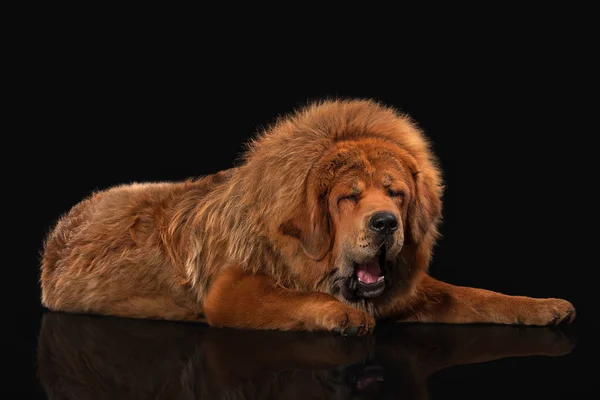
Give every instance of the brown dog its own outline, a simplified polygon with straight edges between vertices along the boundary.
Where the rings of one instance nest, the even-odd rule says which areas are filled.
[[[255,329],[304,330],[327,330],[350,334],[365,334],[373,329],[376,319],[450,323],[484,323],[546,325],[572,321],[575,316],[574,306],[565,300],[509,296],[480,289],[453,286],[433,279],[427,273],[441,215],[443,189],[440,169],[425,137],[409,118],[372,101],[351,100],[316,103],[283,119],[251,144],[240,167],[198,180],[178,183],[132,184],[97,193],[77,205],[61,219],[45,243],[41,277],[43,305],[53,310],[142,318],[178,320],[206,320],[210,325]]]

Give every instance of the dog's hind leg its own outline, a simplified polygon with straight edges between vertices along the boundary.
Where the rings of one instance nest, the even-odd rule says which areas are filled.
[[[182,304],[176,302],[168,296],[152,297],[139,297],[139,296],[111,303],[108,307],[108,315],[117,315],[122,317],[165,320],[174,321],[206,322],[201,307],[196,305]],[[93,312],[100,315],[103,311],[99,309]]]
[[[97,296],[86,301],[63,301],[48,307],[50,310],[78,314],[92,314],[127,318],[178,321],[206,322],[202,310],[201,306],[185,301],[176,301],[169,296],[163,295],[133,296],[126,298],[115,299],[118,296],[108,296],[101,298]]]

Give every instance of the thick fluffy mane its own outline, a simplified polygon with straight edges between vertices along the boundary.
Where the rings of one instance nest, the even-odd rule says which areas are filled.
[[[421,131],[409,117],[391,108],[370,100],[328,100],[310,105],[282,118],[255,138],[249,145],[242,162],[227,182],[218,186],[199,203],[195,203],[193,198],[184,198],[184,212],[174,218],[168,231],[175,241],[187,249],[183,253],[191,255],[184,262],[191,283],[208,282],[215,271],[227,264],[238,263],[255,272],[263,268],[282,283],[286,283],[285,268],[277,267],[274,261],[279,259],[276,248],[267,238],[277,237],[276,231],[283,222],[307,202],[306,181],[311,168],[336,142],[374,137],[394,143],[414,157],[423,178],[439,196],[442,190],[440,170],[429,143]],[[434,226],[429,234],[434,240],[437,233]],[[198,288],[200,298],[206,288]]]

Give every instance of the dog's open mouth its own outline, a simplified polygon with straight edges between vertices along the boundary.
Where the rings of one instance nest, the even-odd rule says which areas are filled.
[[[366,367],[356,382],[356,388],[359,391],[374,390],[376,395],[380,388],[380,384],[384,381],[384,369],[377,365],[372,365]]]
[[[378,254],[373,258],[363,263],[355,265],[355,279],[356,295],[360,297],[371,298],[379,296],[384,292],[386,284],[385,280],[386,260],[386,250],[384,245]]]

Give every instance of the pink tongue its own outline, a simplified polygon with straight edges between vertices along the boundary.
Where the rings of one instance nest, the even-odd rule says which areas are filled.
[[[367,263],[358,265],[356,270],[356,274],[360,281],[367,284],[376,283],[378,278],[380,277],[381,271],[377,258]]]
[[[357,389],[361,390],[369,386],[374,383],[381,381],[375,377],[370,377],[372,378],[366,378],[358,381],[357,384]]]

